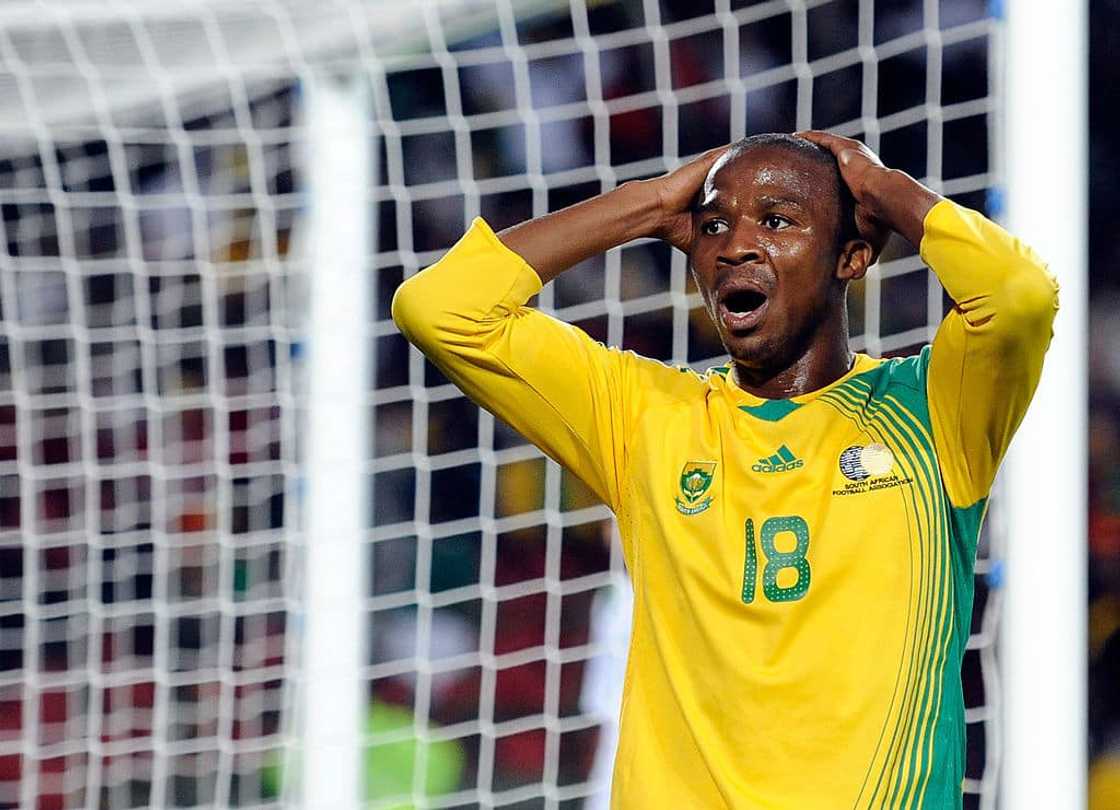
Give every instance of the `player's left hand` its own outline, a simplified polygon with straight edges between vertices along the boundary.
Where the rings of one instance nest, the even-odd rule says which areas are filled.
[[[857,140],[822,131],[810,130],[794,133],[798,137],[804,138],[828,150],[836,157],[843,180],[850,190],[856,202],[856,224],[861,235],[872,247],[876,257],[888,240],[890,228],[875,212],[876,204],[875,188],[877,180],[889,172],[878,156],[866,145]]]

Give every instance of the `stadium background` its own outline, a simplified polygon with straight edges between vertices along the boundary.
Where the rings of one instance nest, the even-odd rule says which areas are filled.
[[[142,296],[126,273],[83,274],[78,294],[89,325],[114,330],[112,342],[89,341],[89,365],[79,366],[77,345],[47,334],[23,342],[23,359],[4,359],[4,388],[65,397],[74,367],[88,370],[91,397],[180,400],[176,408],[114,410],[91,432],[69,426],[73,411],[13,397],[0,403],[0,461],[8,464],[0,505],[0,807],[98,806],[86,790],[88,773],[98,769],[102,806],[266,806],[282,790],[284,769],[278,753],[291,731],[285,675],[293,665],[289,548],[273,539],[291,517],[292,437],[283,405],[251,403],[300,356],[271,285],[246,272],[223,286],[211,308],[204,275],[188,268],[198,257],[178,242],[193,228],[190,211],[159,209],[142,225],[144,261],[181,263],[152,275]],[[1091,6],[1091,238],[1092,334],[1090,426],[1090,746],[1101,785],[1120,764],[1120,272],[1120,125],[1117,104],[1120,2],[1097,0]],[[486,779],[495,792],[534,785],[546,777],[549,745],[559,744],[557,784],[579,784],[588,777],[599,731],[593,722],[565,733],[553,744],[544,730],[516,725],[548,709],[561,717],[580,715],[586,655],[554,667],[540,659],[504,668],[491,680],[491,720],[515,730],[492,742]],[[42,166],[56,163],[61,196],[117,192],[111,175],[92,171],[110,147],[92,135],[52,145],[48,161],[0,133],[0,190],[5,238],[3,273],[28,273],[26,259],[63,255],[59,229],[44,226],[55,205],[20,198],[20,190],[49,185]],[[551,570],[563,581],[579,581],[617,569],[607,520],[565,525],[560,556],[550,560],[549,534],[542,524],[511,530],[497,539],[495,587],[535,581]],[[464,532],[433,541],[424,584],[418,586],[416,539],[404,535],[371,543],[371,598],[422,588],[431,594],[471,592],[483,566],[478,533]],[[567,591],[557,605],[542,588],[501,602],[494,618],[493,653],[586,648],[595,587]],[[412,722],[417,674],[385,666],[414,654],[415,611],[405,604],[370,618],[370,731],[390,732]],[[596,129],[594,120],[575,117],[541,129],[543,172],[578,179],[547,188],[549,209],[595,194]],[[33,282],[1,285],[6,321],[45,328],[70,320],[70,276],[42,274]],[[611,115],[606,136],[611,165],[655,164],[664,146],[661,107],[657,103]],[[441,726],[471,725],[480,718],[483,668],[471,666],[429,677],[426,713]],[[941,77],[940,104],[966,104],[987,94],[990,38],[978,35],[947,48]],[[463,230],[463,200],[456,194],[435,194],[411,203],[411,255],[429,257],[449,246]],[[480,465],[462,463],[431,475],[427,522],[465,521],[480,508]],[[209,262],[246,263],[263,240],[285,256],[298,204],[275,209],[269,238],[250,209],[213,247]],[[402,122],[449,114],[440,69],[394,73],[387,85],[392,118]],[[942,176],[949,180],[987,174],[989,129],[983,113],[945,124]],[[427,747],[433,793],[476,786],[484,745],[475,733]],[[915,48],[880,66],[876,102],[881,117],[922,102],[926,86],[926,54]],[[414,520],[417,475],[408,466],[376,463],[372,532]],[[460,453],[478,442],[478,411],[459,397],[428,406],[427,455]],[[459,173],[451,131],[403,142],[405,187],[453,182]],[[516,126],[471,132],[475,179],[526,173],[526,149]],[[231,554],[232,600],[250,599],[261,608],[227,624],[222,609],[195,611],[161,626],[160,597],[202,598],[214,587],[220,555]],[[680,106],[678,154],[691,154],[729,140],[727,100],[703,98]],[[126,679],[104,689],[93,709],[83,681],[93,648],[101,673],[152,671],[162,632],[176,672],[225,667],[245,678]],[[476,646],[483,599],[450,601],[431,626],[432,655],[453,657]],[[859,72],[839,70],[813,87],[812,125],[826,127],[857,119],[862,98]],[[619,48],[603,61],[603,98],[622,98],[654,90],[651,46]],[[530,459],[505,466],[495,484],[497,516],[533,511],[545,496],[544,465]],[[790,63],[790,15],[773,15],[744,32],[744,76]],[[685,90],[719,78],[723,60],[713,37],[674,39],[671,55],[672,87]],[[136,194],[172,194],[186,183],[173,150],[147,143],[128,153]],[[645,245],[624,255],[621,299],[638,299],[664,290],[673,271],[669,249]],[[513,76],[497,66],[458,71],[463,117],[508,109]],[[373,456],[394,459],[413,450],[412,406],[404,399],[375,400]],[[906,334],[927,322],[926,278],[899,275],[883,309],[882,333]],[[580,56],[568,53],[541,65],[550,80],[534,87],[534,110],[581,103],[586,81]],[[663,306],[625,318],[624,346],[659,359],[673,357],[674,313]],[[748,132],[796,129],[796,82],[764,84],[751,98]],[[850,47],[856,37],[854,3],[821,4],[807,40],[811,60]],[[92,260],[123,255],[125,235],[113,211],[75,208],[82,244],[68,249]],[[216,145],[195,150],[201,196],[233,196],[255,183]],[[416,361],[398,335],[386,332],[374,341],[374,390],[397,389],[414,381]],[[116,470],[150,465],[149,441],[173,437],[155,475],[118,473],[97,482],[102,522],[86,526],[82,454]],[[878,148],[887,163],[923,176],[929,159],[926,122],[883,136]],[[299,99],[294,87],[281,85],[247,105],[251,130],[291,126]],[[876,42],[893,40],[922,26],[922,2],[876,0]],[[556,284],[552,306],[578,308],[603,295],[602,265],[593,262]],[[642,2],[588,2],[591,34],[608,34],[642,24]],[[534,192],[518,189],[484,196],[480,212],[498,229],[532,213]],[[270,144],[265,195],[283,200],[297,186],[287,143]],[[128,363],[143,339],[121,339],[132,318],[121,310],[144,297],[159,357]],[[543,43],[572,36],[570,17],[546,15],[519,22],[519,42]],[[992,11],[984,0],[941,0],[939,23],[944,30],[982,20]],[[377,253],[400,252],[397,201],[387,197],[376,204]],[[385,322],[392,291],[411,266],[403,262],[377,270],[373,319]],[[720,354],[703,315],[687,320],[689,362]],[[662,25],[712,13],[709,3],[659,0]],[[156,534],[177,538],[170,585],[153,576]],[[230,126],[231,113],[219,108],[182,123],[201,138]],[[566,475],[558,489],[564,511],[594,508],[586,492]],[[214,411],[188,400],[215,390],[246,405],[227,409],[219,431]],[[954,196],[974,208],[998,213],[999,195],[984,185]],[[150,769],[153,748],[171,752],[162,796],[155,797]],[[93,599],[104,611],[94,643],[73,605]],[[231,537],[266,538],[217,550],[206,542],[217,519]],[[454,52],[501,45],[497,33],[489,31],[448,44]],[[223,331],[220,374],[196,329]],[[593,308],[580,324],[598,338],[609,338],[609,317]],[[380,747],[381,762],[413,757],[413,740]],[[969,773],[979,778],[986,758],[983,734],[970,745]],[[401,787],[371,763],[371,794]],[[966,674],[970,705],[984,704],[979,669]],[[495,449],[517,448],[519,439],[496,425]],[[229,637],[231,660],[208,660],[223,633]],[[85,547],[86,531],[127,541]],[[33,610],[27,608],[29,569],[38,570]],[[28,716],[24,686],[36,682],[36,710]],[[439,387],[438,371],[421,366],[422,385]],[[853,295],[855,334],[862,332],[861,294]],[[99,718],[98,747],[88,744],[90,718]],[[373,185],[390,184],[383,155]],[[223,473],[206,467],[223,450]]]
[[[1093,777],[1090,788],[1095,794],[1094,810],[1120,806],[1120,238],[1120,191],[1113,179],[1120,176],[1120,109],[1117,105],[1120,65],[1110,56],[1120,44],[1120,4],[1115,0],[1096,0],[1091,4],[1090,57],[1090,336],[1089,515],[1090,680],[1089,701],[1090,754]]]

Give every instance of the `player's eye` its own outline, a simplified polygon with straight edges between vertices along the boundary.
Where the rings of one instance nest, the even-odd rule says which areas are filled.
[[[702,223],[701,228],[702,233],[709,236],[719,235],[729,230],[727,223],[719,219],[711,219]]]
[[[782,216],[775,214],[769,214],[763,218],[762,224],[766,227],[773,230],[782,230],[788,227],[792,224],[789,220]]]

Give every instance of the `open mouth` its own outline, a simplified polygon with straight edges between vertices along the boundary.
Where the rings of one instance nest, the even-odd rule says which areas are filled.
[[[731,291],[722,297],[719,304],[719,315],[725,327],[732,332],[738,332],[751,329],[759,323],[767,308],[768,298],[763,292],[750,288],[743,288]]]

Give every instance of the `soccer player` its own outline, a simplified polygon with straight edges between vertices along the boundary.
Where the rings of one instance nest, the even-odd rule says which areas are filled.
[[[888,169],[860,142],[820,132],[755,136],[711,152],[658,179],[639,181],[495,235],[481,219],[443,259],[401,285],[392,312],[402,332],[472,398],[505,420],[592,487],[616,514],[635,593],[634,621],[613,783],[613,808],[765,809],[960,808],[966,739],[960,670],[970,626],[973,564],[979,529],[996,469],[1037,385],[1057,306],[1055,282],[1033,252],[984,216],[949,202],[900,171]],[[541,285],[588,256],[633,239],[658,236],[688,253],[690,269],[731,360],[701,375],[603,346],[576,329],[525,306]],[[850,350],[845,301],[847,283],[866,274],[888,228],[917,247],[954,301],[932,344],[913,356],[882,361]]]

